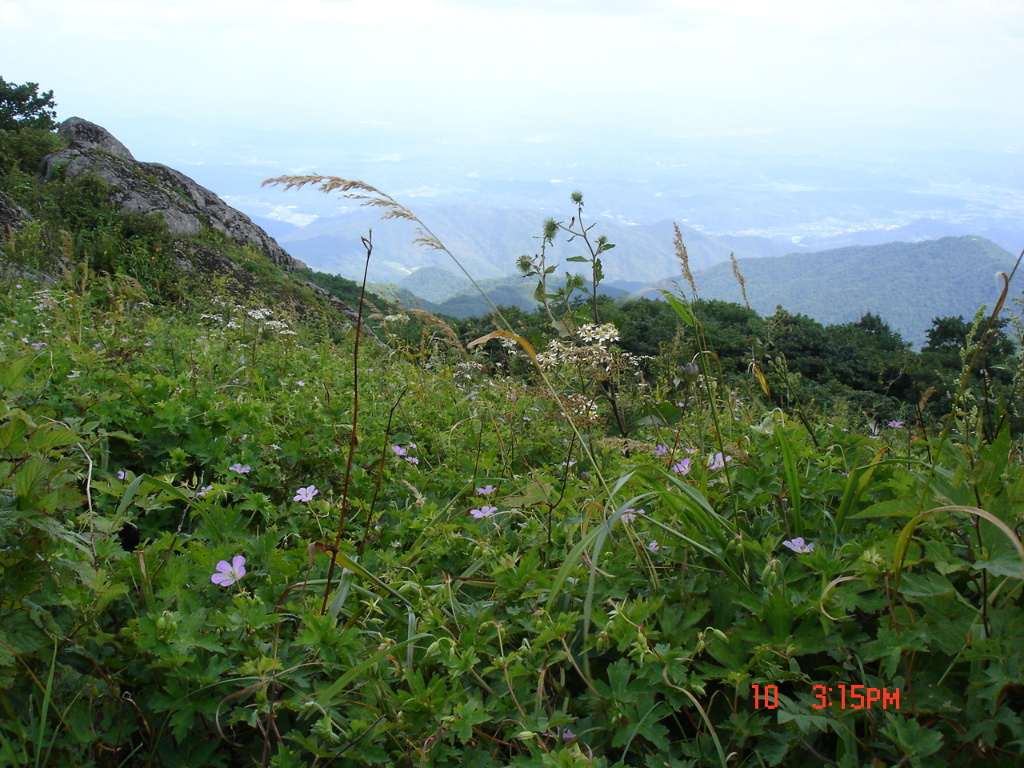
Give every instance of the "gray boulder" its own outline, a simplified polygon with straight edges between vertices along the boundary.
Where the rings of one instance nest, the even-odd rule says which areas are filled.
[[[58,128],[57,133],[71,142],[71,148],[82,150],[98,149],[125,160],[135,162],[133,155],[120,141],[102,127],[78,117],[71,117],[64,121]]]
[[[69,141],[69,147],[48,156],[42,161],[41,172],[49,179],[60,177],[67,179],[95,176],[114,189],[114,201],[123,213],[161,214],[171,234],[180,236],[197,235],[205,225],[223,233],[239,244],[253,246],[267,255],[273,263],[288,269],[304,267],[304,263],[291,257],[267,233],[244,214],[229,206],[212,192],[181,173],[161,164],[136,161],[128,149],[105,129],[81,118],[72,117],[62,123],[56,132]]]

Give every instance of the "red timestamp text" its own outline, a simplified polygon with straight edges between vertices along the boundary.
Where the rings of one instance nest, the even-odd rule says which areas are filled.
[[[877,688],[858,684],[853,685],[837,684],[835,685],[816,685],[812,687],[814,701],[812,705],[815,709],[822,709],[826,707],[837,707],[841,709],[900,709],[900,689]],[[751,684],[755,709],[776,709],[779,705],[779,687],[772,684],[761,685]]]

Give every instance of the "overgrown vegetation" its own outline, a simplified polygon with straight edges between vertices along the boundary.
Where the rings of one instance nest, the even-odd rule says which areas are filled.
[[[543,316],[499,310],[467,343],[445,321],[408,310],[382,309],[378,327],[390,346],[355,345],[354,331],[332,325],[312,294],[256,256],[233,255],[265,290],[240,292],[224,281],[196,281],[165,296],[143,271],[161,249],[188,245],[140,235],[98,201],[46,208],[50,195],[86,202],[96,190],[60,191],[38,184],[37,223],[3,242],[0,347],[0,766],[805,766],[1017,766],[1024,758],[1024,473],[1015,411],[1022,373],[1019,349],[1005,344],[998,306],[971,325],[935,324],[933,379],[915,378],[898,338],[870,316],[825,341],[800,317],[760,318],[744,309],[683,294],[619,309],[599,298],[601,245],[590,252],[585,302],[542,287]],[[63,279],[44,285],[10,268],[26,253],[63,259]],[[366,184],[317,181],[419,223],[414,214]],[[825,374],[852,392],[830,400],[814,389]],[[106,222],[106,239],[84,237],[78,222]],[[902,376],[920,408],[892,392]]]

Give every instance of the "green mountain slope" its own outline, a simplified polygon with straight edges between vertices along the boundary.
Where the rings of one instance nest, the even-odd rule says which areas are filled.
[[[1014,256],[984,238],[967,236],[914,243],[889,243],[884,245],[846,248],[810,254],[798,254],[766,259],[738,259],[739,268],[746,281],[746,292],[751,308],[763,315],[771,315],[779,305],[791,312],[805,314],[827,325],[855,321],[868,311],[877,314],[919,348],[923,344],[927,328],[935,316],[972,316],[982,304],[994,305],[999,293],[995,272],[1012,269]],[[700,297],[742,303],[741,289],[727,262],[694,273]]]

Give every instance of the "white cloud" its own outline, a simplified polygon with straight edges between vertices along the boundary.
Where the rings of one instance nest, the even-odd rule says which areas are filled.
[[[17,29],[25,27],[28,21],[28,17],[20,3],[2,1],[0,4],[0,29]]]
[[[641,126],[664,134],[765,130],[782,123],[871,115],[875,119],[917,120],[920,110],[968,108],[1022,117],[1024,90],[1010,73],[1024,69],[1024,4],[1016,0],[773,0],[395,0],[35,0],[31,3],[0,0],[0,29],[20,31],[3,42],[8,80],[14,75],[54,89],[59,113],[177,115],[269,126],[362,123],[390,128],[447,129],[540,136],[566,134],[565,124]]]

